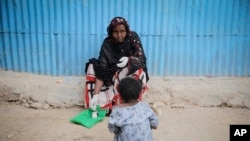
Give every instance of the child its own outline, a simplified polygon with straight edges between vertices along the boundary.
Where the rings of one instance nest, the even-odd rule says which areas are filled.
[[[120,95],[123,102],[123,103],[118,105],[114,107],[112,112],[109,118],[108,125],[109,131],[115,134],[114,139],[114,141],[152,141],[153,139],[152,133],[151,129],[156,129],[158,124],[158,119],[156,115],[147,103],[139,101],[138,102],[139,95],[142,89],[142,82],[133,78],[129,77],[124,77],[120,82],[118,86],[118,90]]]

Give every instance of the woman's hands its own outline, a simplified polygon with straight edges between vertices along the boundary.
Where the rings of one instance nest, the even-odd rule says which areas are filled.
[[[96,106],[98,102],[99,94],[95,94],[94,96],[93,94],[93,97],[90,101],[90,106],[88,107],[92,107],[91,108]]]
[[[127,57],[122,57],[121,59],[120,57],[119,64],[118,62],[117,67],[122,68],[126,66],[128,62],[129,58]]]

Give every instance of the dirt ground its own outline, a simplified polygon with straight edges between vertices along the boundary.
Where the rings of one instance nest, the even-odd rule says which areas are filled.
[[[94,141],[111,141],[114,137],[108,130],[107,125],[108,117],[90,129],[84,127],[70,122],[70,119],[79,113],[84,110],[82,103],[82,96],[84,84],[84,77],[53,77],[33,75],[25,73],[20,73],[0,71],[0,141]],[[150,103],[156,104],[158,111],[162,112],[159,118],[159,125],[158,129],[153,131],[155,141],[229,141],[229,128],[230,124],[250,124],[250,78],[216,78],[178,77],[162,78],[152,77],[149,82],[149,92],[144,100]]]
[[[113,134],[109,133],[107,126],[108,117],[90,129],[88,129],[82,126],[74,124],[69,121],[75,115],[82,111],[82,108],[74,108],[52,109],[44,110],[30,109],[14,104],[1,104],[0,109],[1,113],[0,118],[0,140],[3,141],[111,141],[113,138]],[[200,107],[178,108],[169,108],[164,106],[160,108],[162,110],[162,114],[159,118],[159,126],[157,130],[153,130],[153,133],[155,141],[167,141],[165,140],[174,141],[229,141],[229,124],[250,124],[250,111],[246,109],[236,108]]]

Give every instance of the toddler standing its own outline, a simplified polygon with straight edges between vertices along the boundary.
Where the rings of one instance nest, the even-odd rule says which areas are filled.
[[[158,125],[158,120],[157,116],[146,102],[138,101],[139,96],[142,89],[142,82],[139,80],[134,80],[136,79],[130,77],[126,77],[121,80],[118,86],[118,91],[120,95],[123,102],[123,103],[118,105],[114,107],[112,112],[109,118],[108,125],[108,127],[109,131],[115,134],[114,139],[114,141],[153,141],[152,130],[152,129],[156,129]]]

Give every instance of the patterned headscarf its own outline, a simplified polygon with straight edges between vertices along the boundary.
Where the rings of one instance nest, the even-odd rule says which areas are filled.
[[[111,21],[108,27],[107,26],[107,30],[109,37],[112,37],[113,28],[117,26],[118,25],[122,25],[120,24],[124,25],[127,33],[127,36],[130,31],[128,23],[123,17],[114,17]]]

